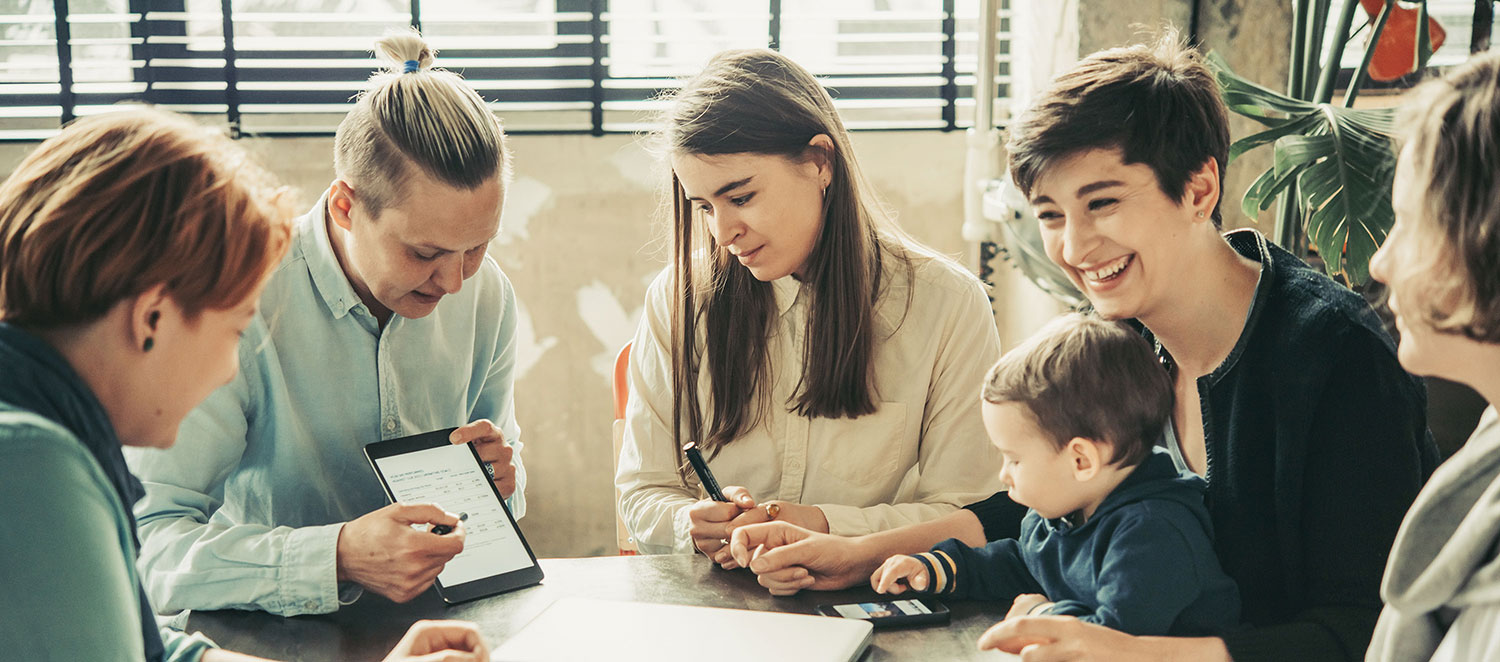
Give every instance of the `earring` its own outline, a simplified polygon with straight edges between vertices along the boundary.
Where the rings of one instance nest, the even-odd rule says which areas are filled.
[[[160,318],[160,311],[152,311],[148,318],[148,324],[154,331]],[[154,346],[154,337],[149,337],[148,335],[143,344],[143,352],[149,352]]]
[[[1200,210],[1196,214],[1197,218],[1201,218],[1200,219],[1205,217],[1205,212]]]

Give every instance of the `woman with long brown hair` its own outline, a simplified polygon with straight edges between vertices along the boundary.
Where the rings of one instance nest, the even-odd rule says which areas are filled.
[[[998,357],[998,337],[985,293],[975,277],[914,241],[893,224],[862,179],[849,138],[828,94],[808,71],[774,51],[750,50],[721,52],[675,96],[655,136],[672,162],[670,265],[652,285],[630,357],[630,401],[618,475],[623,519],[645,552],[700,550],[726,566],[735,565],[722,542],[735,527],[775,517],[821,531],[858,534],[929,520],[994,491],[999,459],[986,441],[975,395],[985,368]],[[686,470],[681,446],[695,442],[726,487],[727,502],[713,502]]]

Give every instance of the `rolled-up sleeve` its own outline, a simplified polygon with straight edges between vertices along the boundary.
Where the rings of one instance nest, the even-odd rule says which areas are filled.
[[[169,450],[127,448],[127,460],[146,488],[146,496],[135,505],[142,547],[138,565],[146,591],[159,613],[174,613],[187,609],[257,609],[285,616],[334,612],[340,605],[336,549],[341,524],[297,528],[225,521],[212,517],[222,504],[225,481],[245,455],[253,389],[258,388],[257,334],[251,333],[241,344],[241,371],[234,381],[215,392],[183,420],[175,447]],[[264,331],[262,323],[251,327]]]

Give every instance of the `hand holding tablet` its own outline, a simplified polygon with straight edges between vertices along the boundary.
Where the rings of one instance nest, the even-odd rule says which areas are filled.
[[[428,529],[437,526],[458,527],[459,519],[432,504],[397,504],[389,505],[344,524],[339,533],[336,548],[337,578],[341,581],[351,581],[396,602],[409,601],[428,589],[445,565],[464,550],[466,536],[462,530],[446,536],[433,536]]]
[[[413,533],[435,541],[463,537],[462,550],[447,561],[435,578],[442,599],[451,603],[482,597],[538,583],[543,574],[500,494],[498,481],[491,481],[473,444],[450,444],[454,428],[369,444],[364,449],[389,498],[400,503],[429,503],[434,510],[445,511],[443,521],[430,520],[449,532],[438,535],[439,527]],[[464,513],[462,525],[455,513]]]

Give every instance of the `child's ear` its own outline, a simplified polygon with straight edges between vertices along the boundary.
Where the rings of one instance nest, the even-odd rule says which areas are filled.
[[[1064,449],[1072,465],[1073,474],[1076,481],[1083,482],[1093,479],[1101,470],[1105,462],[1104,454],[1109,450],[1107,445],[1088,439],[1080,437],[1075,437],[1068,442]]]

